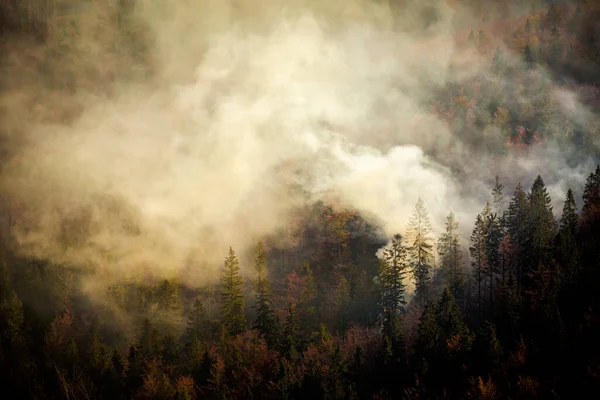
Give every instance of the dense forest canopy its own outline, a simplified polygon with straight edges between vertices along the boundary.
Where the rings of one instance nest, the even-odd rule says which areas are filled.
[[[197,399],[206,398],[440,399],[575,398],[598,390],[600,382],[599,314],[600,272],[600,31],[600,8],[594,1],[478,1],[310,0],[144,1],[0,0],[0,261],[0,388],[7,398]]]

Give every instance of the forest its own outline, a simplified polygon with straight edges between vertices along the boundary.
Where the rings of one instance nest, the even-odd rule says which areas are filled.
[[[485,197],[471,219],[459,221],[457,210],[447,209],[440,233],[432,227],[428,197],[419,197],[404,229],[389,236],[384,227],[355,208],[321,199],[298,208],[282,233],[278,231],[252,238],[251,250],[232,247],[216,257],[223,261],[210,270],[204,260],[194,260],[184,269],[168,275],[142,269],[126,279],[113,281],[91,293],[83,282],[105,279],[95,268],[22,252],[11,226],[27,219],[28,208],[4,204],[16,200],[3,195],[0,251],[0,392],[3,399],[407,399],[583,399],[600,390],[600,124],[593,117],[583,122],[576,116],[565,116],[551,91],[561,89],[577,91],[594,117],[599,110],[600,84],[600,8],[593,1],[559,2],[532,1],[533,6],[510,6],[501,1],[488,1],[499,11],[491,19],[484,8],[473,8],[479,22],[455,30],[458,47],[477,53],[486,62],[469,80],[450,82],[426,99],[429,110],[467,144],[469,154],[485,154],[488,160],[525,159],[534,148],[550,143],[563,150],[567,163],[585,169],[583,187],[566,188],[560,199],[552,198],[543,172],[532,168],[520,183],[505,172],[485,177]],[[13,91],[31,72],[14,75],[16,43],[42,43],[28,58],[44,89],[34,97],[57,96],[41,118],[46,123],[71,120],[78,114],[78,105],[64,101],[77,90],[114,90],[106,81],[146,79],[153,73],[145,28],[131,18],[132,1],[119,1],[101,15],[121,30],[114,43],[87,64],[80,48],[73,50],[74,39],[56,39],[56,34],[78,36],[84,29],[57,14],[62,2],[1,1],[1,66],[15,78],[1,81],[1,91]],[[84,218],[59,221],[57,239],[65,251],[85,246],[85,230],[91,223]],[[18,125],[2,124],[1,173],[18,160]],[[455,175],[469,180],[473,165],[450,157],[444,160]],[[454,143],[429,151],[441,160]],[[84,73],[76,74],[58,64],[77,64]],[[210,276],[190,281],[190,269]],[[2,102],[2,119],[11,116]]]

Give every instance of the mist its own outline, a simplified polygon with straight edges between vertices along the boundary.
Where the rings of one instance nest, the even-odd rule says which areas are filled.
[[[559,143],[545,142],[522,152],[497,155],[474,146],[471,136],[454,134],[446,120],[431,109],[430,102],[441,89],[473,78],[487,61],[458,42],[457,10],[439,2],[391,6],[387,1],[229,1],[140,2],[131,13],[149,43],[148,58],[111,58],[108,45],[118,33],[107,22],[110,7],[92,1],[89,6],[97,8],[78,37],[69,39],[74,56],[86,48],[87,63],[76,57],[61,61],[58,68],[77,78],[72,91],[58,94],[43,89],[42,72],[24,69],[26,57],[41,57],[38,44],[24,43],[25,49],[5,58],[2,133],[12,159],[2,167],[1,186],[12,207],[11,234],[20,253],[61,263],[90,266],[120,277],[134,277],[142,270],[165,276],[177,274],[190,264],[220,264],[230,246],[242,252],[255,245],[257,239],[281,231],[304,206],[323,200],[359,211],[364,217],[381,226],[387,235],[404,231],[418,197],[424,199],[436,234],[441,232],[447,212],[454,211],[465,236],[489,195],[496,173],[506,186],[507,202],[518,180],[528,189],[532,173],[542,173],[558,212],[568,186],[580,193],[594,159],[576,149],[566,149]],[[564,89],[554,94],[560,111],[582,129],[598,123],[594,112],[583,105],[578,94]],[[54,118],[61,108],[77,109],[73,117]],[[541,79],[553,79],[548,71],[540,71]],[[461,8],[461,25],[469,19]],[[94,64],[96,75],[90,75],[89,64]],[[523,68],[514,54],[516,69]]]

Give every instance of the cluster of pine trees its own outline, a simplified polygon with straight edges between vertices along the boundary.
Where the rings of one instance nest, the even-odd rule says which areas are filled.
[[[126,398],[149,399],[252,398],[314,398],[333,399],[360,398],[470,398],[477,399],[570,397],[597,390],[600,380],[600,348],[596,342],[600,321],[596,310],[600,285],[600,166],[587,176],[582,210],[578,213],[573,192],[568,190],[560,218],[556,221],[543,180],[538,176],[527,193],[519,183],[506,206],[502,186],[497,178],[490,201],[476,217],[469,247],[471,269],[466,267],[456,219],[450,212],[444,233],[434,243],[424,203],[419,199],[405,235],[395,234],[378,258],[369,255],[364,223],[358,215],[321,206],[321,224],[307,230],[295,246],[313,246],[307,238],[318,237],[324,247],[303,263],[288,247],[288,257],[259,241],[254,255],[254,279],[243,279],[237,254],[231,248],[222,267],[220,282],[198,291],[174,280],[112,285],[106,295],[120,311],[141,314],[132,332],[114,329],[115,309],[87,302],[76,286],[75,271],[13,256],[5,249],[0,284],[0,384],[8,398]],[[175,320],[185,312],[188,317],[183,331]],[[439,266],[435,269],[434,254],[439,254]],[[321,263],[313,273],[310,263]],[[407,295],[407,287],[414,287],[412,297]],[[310,229],[322,230],[321,237]]]

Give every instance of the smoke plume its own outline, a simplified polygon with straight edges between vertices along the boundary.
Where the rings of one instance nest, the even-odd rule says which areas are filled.
[[[59,76],[69,76],[71,92],[60,94],[44,89],[44,72],[25,69],[27,57],[46,59],[38,44],[5,59],[4,68],[8,88],[2,98],[4,112],[3,135],[12,156],[2,170],[2,187],[12,206],[12,236],[23,254],[103,269],[120,276],[134,276],[144,269],[157,274],[172,274],[202,262],[220,264],[229,246],[241,251],[255,244],[256,238],[279,231],[302,206],[324,198],[357,210],[382,226],[387,234],[403,232],[418,197],[425,200],[435,232],[441,231],[446,214],[452,209],[466,231],[487,199],[495,173],[504,177],[509,195],[517,179],[533,179],[532,173],[542,173],[559,205],[567,186],[582,185],[588,161],[573,163],[556,145],[547,143],[521,155],[500,156],[473,150],[469,137],[454,136],[446,120],[430,110],[430,102],[445,86],[472,78],[488,61],[457,43],[456,11],[442,2],[411,2],[402,9],[385,1],[285,0],[286,1],[139,1],[130,17],[133,28],[145,41],[146,55],[113,56],[118,33],[111,19],[111,6],[91,1],[78,26],[78,36],[68,39],[67,56],[54,64]],[[581,125],[589,124],[595,115],[581,106],[575,93],[565,92],[555,94]],[[68,108],[71,115],[57,117]]]

